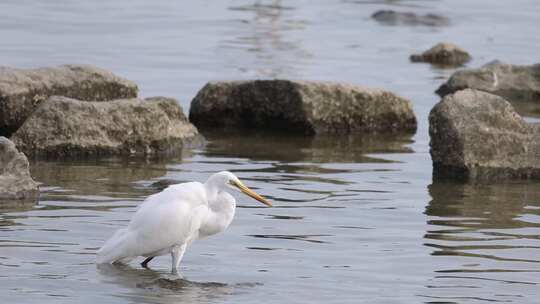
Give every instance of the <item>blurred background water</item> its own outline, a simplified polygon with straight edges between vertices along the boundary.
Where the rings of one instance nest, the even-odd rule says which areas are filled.
[[[521,182],[498,185],[468,185],[432,183],[427,114],[439,99],[433,92],[454,70],[409,63],[408,56],[444,40],[456,43],[474,55],[468,67],[477,67],[495,59],[516,64],[538,63],[540,2],[532,0],[502,1],[433,0],[281,1],[140,1],[112,0],[99,3],[77,0],[8,0],[0,2],[0,65],[29,68],[79,62],[100,66],[139,83],[141,97],[159,95],[177,97],[186,112],[195,93],[209,80],[280,78],[339,81],[388,89],[412,101],[420,125],[414,137],[378,138],[352,136],[311,138],[262,134],[204,134],[210,142],[205,148],[187,152],[180,158],[157,160],[111,159],[61,162],[33,160],[31,169],[43,192],[38,205],[10,204],[0,208],[0,295],[5,303],[253,303],[314,302],[343,303],[537,303],[540,295],[540,183]],[[134,209],[146,196],[161,189],[163,181],[205,180],[210,173],[228,168],[248,184],[274,201],[276,207],[268,210],[241,196],[235,221],[226,233],[193,244],[180,265],[186,281],[177,281],[169,276],[169,257],[155,259],[151,270],[143,270],[135,262],[128,266],[95,268],[95,250],[119,227],[126,225]],[[369,17],[379,9],[439,14],[450,18],[449,26],[389,25],[376,22]],[[535,104],[520,104],[517,110],[531,119],[540,113]]]

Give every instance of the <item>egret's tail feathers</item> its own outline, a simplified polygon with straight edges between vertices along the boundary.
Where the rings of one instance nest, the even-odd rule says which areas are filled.
[[[96,262],[99,264],[103,264],[112,263],[116,261],[125,260],[130,258],[129,254],[130,250],[130,233],[125,229],[119,229],[111,238],[106,241],[102,248],[98,250],[97,255]]]

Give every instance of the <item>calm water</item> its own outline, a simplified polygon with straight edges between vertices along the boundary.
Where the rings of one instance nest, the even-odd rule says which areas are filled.
[[[389,138],[331,137],[304,138],[257,134],[205,134],[210,142],[204,149],[186,152],[182,158],[146,161],[109,159],[65,162],[33,161],[32,174],[42,185],[43,194],[37,205],[10,205],[0,210],[0,302],[13,303],[263,303],[481,303],[486,302],[537,303],[540,295],[540,183],[520,183],[501,185],[463,185],[432,183],[427,130],[427,114],[439,98],[432,93],[453,71],[408,62],[408,55],[447,39],[469,50],[475,58],[468,66],[476,67],[494,59],[523,64],[538,62],[540,5],[539,1],[373,1],[157,1],[109,1],[98,6],[86,1],[9,1],[0,2],[0,56],[2,66],[32,67],[71,63],[88,63],[104,67],[139,83],[142,96],[163,95],[177,97],[186,111],[193,96],[207,80],[275,77],[341,81],[386,88],[412,100],[419,120],[419,131],[412,137]],[[138,203],[170,181],[205,180],[210,173],[225,169],[234,171],[251,186],[274,201],[272,210],[241,196],[235,221],[227,232],[196,243],[188,250],[181,267],[186,280],[178,280],[169,275],[169,257],[155,258],[151,271],[142,269],[135,263],[125,267],[95,268],[95,251],[115,229],[125,226]],[[381,25],[368,17],[379,8],[443,14],[452,20],[451,26],[441,27]],[[517,109],[532,118],[540,113],[535,105],[521,104]]]

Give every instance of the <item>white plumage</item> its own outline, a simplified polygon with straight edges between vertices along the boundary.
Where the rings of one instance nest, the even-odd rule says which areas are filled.
[[[170,186],[161,192],[150,196],[141,204],[131,220],[127,228],[119,229],[103,246],[97,253],[97,264],[121,262],[126,263],[139,256],[148,257],[141,265],[146,268],[148,262],[154,257],[168,254],[172,255],[172,271],[176,273],[179,264],[187,247],[194,240],[218,233],[226,229],[234,217],[236,205],[235,199],[225,190],[233,189],[238,190],[271,207],[271,203],[245,186],[236,176],[229,172],[224,171],[212,175],[204,184],[197,182],[189,182]]]

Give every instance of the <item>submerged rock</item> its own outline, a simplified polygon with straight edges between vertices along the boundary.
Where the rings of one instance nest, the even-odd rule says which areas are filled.
[[[160,154],[169,154],[177,152],[184,147],[201,144],[202,140],[196,128],[186,118],[181,107],[176,100],[170,98],[158,97],[144,99],[123,99],[106,102],[93,102],[83,101],[62,97],[54,96],[41,104],[11,138],[21,150],[28,154],[36,155],[57,156],[121,155],[141,154],[145,155]]]
[[[460,90],[468,88],[479,90],[495,94],[503,97],[511,101],[535,101],[540,102],[540,64],[525,66],[507,64],[495,61],[476,69],[471,69],[461,70],[454,73],[447,82],[439,87],[436,93],[442,96],[453,93]]]
[[[284,130],[294,132],[311,134],[320,133],[411,133],[415,131],[417,123],[412,108],[411,103],[407,100],[387,91],[337,83],[279,80],[258,80],[254,81],[233,81],[209,83],[201,89],[191,103],[190,119],[198,128],[257,128],[269,130]]]
[[[486,181],[505,179],[519,179],[540,178],[540,127],[526,122],[516,113],[510,103],[498,96],[476,90],[466,89],[447,96],[431,110],[429,117],[431,155],[434,168],[434,179],[450,178],[454,179]]]
[[[36,200],[39,195],[39,191],[38,184],[31,178],[29,170],[29,163],[25,155],[17,150],[14,143],[8,139],[0,136],[0,203],[4,200]]]
[[[138,89],[135,83],[119,77],[108,71],[87,65],[64,65],[62,66],[27,70],[4,67],[0,67],[0,135],[9,136],[18,129],[41,102],[54,95],[59,95],[89,101],[104,101],[122,98],[132,98],[137,96]]]
[[[426,62],[439,65],[458,66],[462,65],[470,60],[471,58],[470,54],[461,48],[451,43],[442,42],[437,44],[428,50],[420,54],[414,54],[409,57],[412,62]]]
[[[377,21],[389,25],[410,25],[414,26],[418,25],[433,26],[445,26],[450,24],[450,20],[446,17],[440,15],[434,14],[419,15],[415,13],[411,12],[399,12],[391,10],[379,10],[370,17]]]

